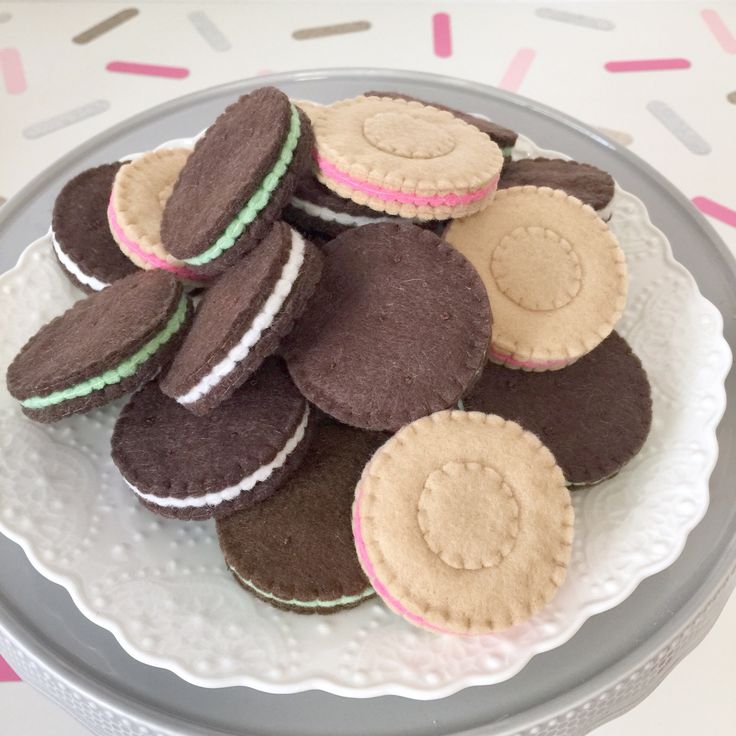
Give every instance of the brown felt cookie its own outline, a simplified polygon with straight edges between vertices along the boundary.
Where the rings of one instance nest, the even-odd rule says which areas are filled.
[[[574,514],[562,473],[550,451],[536,437],[513,422],[478,412],[443,411],[420,419],[403,428],[376,452],[361,476],[353,508],[353,529],[359,560],[376,592],[390,608],[417,626],[444,633],[479,634],[502,630],[529,618],[550,601],[565,578],[570,557]]]
[[[206,414],[228,397],[257,369],[264,359],[276,351],[282,338],[288,333],[305,308],[318,283],[322,269],[322,256],[317,248],[283,222],[275,224],[259,246],[219,278],[205,294],[197,310],[192,327],[161,385],[162,391],[196,414]]]
[[[307,235],[316,234],[331,239],[350,228],[381,222],[399,222],[407,220],[393,216],[380,214],[369,208],[342,197],[321,184],[311,170],[301,180],[290,202],[284,212],[284,220]],[[427,220],[414,220],[414,224],[440,234],[444,231],[447,221]]]
[[[493,413],[515,421],[540,438],[553,453],[570,485],[588,485],[597,483],[615,474],[639,452],[650,430],[652,417],[651,389],[644,368],[623,337],[614,332],[594,350],[570,366],[560,371],[537,373],[512,370],[489,363],[475,386],[463,400],[466,409]]]
[[[418,417],[455,404],[476,378],[484,363],[491,327],[488,299],[479,276],[466,259],[436,235],[409,224],[380,223],[348,230],[324,246],[325,262],[321,284],[283,348],[292,377],[302,393],[322,410],[343,422],[366,429],[394,430]]]
[[[24,413],[37,421],[52,422],[71,414],[89,411],[138,388],[155,377],[171,360],[191,322],[193,306],[174,276],[162,271],[139,272],[115,282],[103,290],[75,303],[70,309],[41,328],[24,346],[8,368],[7,383],[10,394],[20,402]]]
[[[590,207],[565,192],[544,187],[523,186],[500,190],[489,207],[473,216],[452,222],[445,233],[446,239],[472,262],[486,286],[494,317],[494,327],[489,357],[495,362],[527,370],[556,370],[572,363],[596,347],[612,330],[625,307],[628,282],[625,257],[614,235]]]
[[[247,590],[273,606],[300,613],[329,613],[356,606],[374,594],[357,560],[351,527],[351,509],[356,485],[365,464],[386,438],[383,434],[367,432],[332,422],[320,422],[315,430],[308,454],[298,471],[282,487],[281,491],[257,506],[231,515],[217,523],[219,541],[226,563],[239,583]]]
[[[109,230],[106,212],[115,175],[122,164],[117,162],[85,170],[72,179],[63,187],[54,204],[51,234],[53,248],[65,274],[74,284],[87,293],[100,291],[113,282],[137,271],[136,266],[120,252]]]
[[[197,416],[163,394],[157,385],[151,384],[133,396],[120,415],[112,437],[112,458],[126,482],[144,505],[158,514],[183,519],[201,519],[223,516],[263,500],[277,490],[298,466],[307,452],[311,430],[309,406],[291,382],[282,361],[270,357],[246,383],[205,417]]]
[[[314,141],[308,117],[290,102],[287,96],[273,87],[264,87],[242,97],[224,111],[197,142],[193,152],[182,170],[164,209],[161,227],[162,240],[166,250],[199,273],[206,275],[219,274],[235,263],[264,237],[291,197],[301,176],[311,164]]]
[[[427,101],[411,96],[400,93],[388,91],[369,91],[364,93],[366,96],[385,97],[396,99],[413,100],[451,113],[462,120],[476,127],[498,145],[505,157],[510,155],[519,135],[514,131],[491,121],[486,118],[460,111],[433,101]]]
[[[602,219],[607,220],[610,216],[610,205],[614,195],[615,183],[610,174],[594,166],[570,160],[543,158],[527,158],[507,162],[503,168],[499,185],[499,189],[525,185],[543,186],[562,190],[576,197],[596,210]]]

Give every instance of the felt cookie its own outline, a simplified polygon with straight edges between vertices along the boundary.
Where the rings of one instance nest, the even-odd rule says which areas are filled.
[[[368,429],[392,431],[419,417],[455,404],[476,378],[484,363],[490,334],[491,320],[487,296],[478,274],[463,256],[434,234],[410,224],[379,223],[348,230],[324,246],[325,262],[322,281],[304,314],[282,347],[293,379],[303,394],[323,411],[345,423]]]
[[[51,233],[52,246],[65,274],[74,284],[87,293],[99,292],[113,282],[139,270],[120,251],[110,233],[105,213],[114,178],[121,164],[117,162],[85,170],[72,179],[63,187],[54,204]]]
[[[112,458],[127,484],[146,507],[160,515],[184,519],[202,519],[222,516],[263,500],[277,490],[297,467],[307,452],[310,432],[310,408],[293,385],[282,362],[272,357],[249,380],[213,411],[203,417],[195,415],[162,393],[157,385],[151,384],[133,396],[120,415],[112,436]]]
[[[331,104],[314,120],[318,179],[337,194],[377,211],[408,218],[441,220],[469,215],[488,206],[495,192],[503,161],[500,148],[476,128],[448,112],[413,101],[361,96]]]
[[[326,106],[323,104],[308,100],[296,99],[291,98],[291,103],[297,107],[306,114],[311,123],[317,116],[319,116]]]
[[[476,127],[490,138],[501,150],[504,157],[510,157],[519,135],[514,131],[491,121],[485,117],[465,112],[431,101],[427,101],[411,96],[400,93],[388,91],[368,91],[363,95],[374,97],[384,97],[394,99],[413,100],[425,105],[449,112],[455,116]]]
[[[144,269],[165,269],[179,278],[195,283],[202,280],[193,270],[167,252],[161,241],[161,220],[163,211],[174,184],[191,151],[183,148],[152,151],[122,165],[115,177],[107,210],[109,228],[121,251],[137,266]]]
[[[650,384],[640,361],[623,338],[614,331],[595,349],[564,370],[552,372],[530,372],[514,370],[489,363],[475,386],[463,400],[466,409],[493,413],[517,422],[534,434],[551,450],[570,485],[592,485],[614,475],[640,451],[650,430],[652,418],[652,404]]]
[[[138,388],[152,379],[171,360],[191,322],[192,305],[173,276],[163,271],[139,271],[77,302],[63,314],[42,327],[24,346],[9,366],[6,379],[9,393],[20,402],[24,413],[37,421],[52,422],[71,414],[89,411]]]
[[[388,215],[382,215],[370,208],[357,204],[351,200],[343,198],[320,183],[313,173],[309,172],[300,182],[293,197],[284,212],[284,220],[308,236],[314,234],[331,239],[348,229],[378,222],[408,222],[406,219]],[[446,226],[446,221],[429,220],[425,221],[414,219],[412,223],[440,234]]]
[[[265,236],[291,197],[300,178],[310,165],[314,141],[309,120],[283,93],[272,87],[264,87],[242,97],[224,111],[197,142],[193,152],[182,170],[164,210],[161,228],[163,243],[167,250],[201,274],[219,274],[236,262]]]
[[[357,489],[353,510],[353,528],[359,560],[376,592],[391,609],[417,626],[442,633],[481,634],[501,630],[528,619],[550,601],[564,580],[571,552],[574,513],[564,478],[551,452],[535,436],[515,423],[477,412],[444,411],[418,420],[403,428],[378,450],[364,470]]]
[[[570,364],[593,349],[610,334],[625,306],[627,290],[627,273],[624,254],[606,225],[589,206],[560,190],[523,186],[499,191],[490,207],[478,214],[452,223],[446,232],[445,238],[474,264],[485,284],[494,316],[494,328],[489,357],[495,362],[528,370],[555,370]]]
[[[162,391],[196,414],[205,414],[231,395],[259,366],[264,359],[275,352],[283,336],[288,333],[303,311],[319,280],[322,268],[322,257],[318,249],[284,223],[276,223],[258,248],[245,256],[224,274],[206,292],[198,308],[193,324],[161,385]]]
[[[351,508],[357,483],[366,461],[385,439],[383,434],[366,432],[332,422],[321,422],[315,430],[308,454],[297,473],[287,480],[278,493],[255,507],[238,512],[217,522],[218,537],[226,563],[238,582],[248,591],[275,607],[306,614],[316,613],[327,614],[356,606],[374,595],[357,559],[351,528]]]
[[[612,213],[611,203],[614,195],[615,184],[613,178],[606,172],[591,165],[570,160],[542,158],[527,158],[507,162],[504,166],[499,184],[499,189],[526,185],[543,186],[562,190],[576,197],[593,208],[601,219],[608,221]]]

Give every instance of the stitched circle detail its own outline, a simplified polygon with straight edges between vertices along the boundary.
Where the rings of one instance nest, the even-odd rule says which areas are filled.
[[[418,501],[417,519],[427,545],[445,564],[457,569],[474,570],[496,567],[512,550],[519,532],[519,505],[510,486],[494,468],[479,463],[450,461],[428,475]]]
[[[404,158],[417,159],[433,159],[447,154],[453,151],[456,145],[454,136],[447,130],[437,125],[435,121],[427,120],[414,112],[379,112],[363,121],[363,133],[367,141],[378,150]]]
[[[502,238],[491,257],[491,271],[501,292],[521,307],[535,311],[547,311],[561,308],[572,301],[580,291],[582,284],[582,270],[579,257],[570,243],[554,231],[544,227],[519,227]]]

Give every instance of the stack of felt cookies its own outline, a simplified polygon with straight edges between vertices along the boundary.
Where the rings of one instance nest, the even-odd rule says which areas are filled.
[[[112,435],[112,457],[131,493],[152,512],[182,520],[215,519],[225,562],[244,589],[275,606],[302,613],[329,613],[357,605],[375,594],[409,622],[439,633],[484,633],[501,630],[529,618],[552,598],[565,578],[574,530],[569,487],[593,485],[615,474],[644,444],[651,422],[650,386],[640,362],[614,328],[626,304],[627,274],[623,252],[605,222],[614,193],[612,177],[590,165],[551,159],[512,159],[516,133],[483,118],[391,92],[375,92],[327,105],[292,100],[268,86],[240,98],[223,112],[192,148],[166,148],[83,172],[62,188],[53,211],[51,241],[63,272],[88,295],[29,339],[7,371],[7,386],[29,418],[46,423],[91,410],[130,392]]]

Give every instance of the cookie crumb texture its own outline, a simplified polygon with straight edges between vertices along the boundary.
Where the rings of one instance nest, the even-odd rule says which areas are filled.
[[[550,451],[536,437],[514,422],[477,412],[444,411],[418,420],[400,430],[376,453],[362,474],[353,509],[353,525],[359,559],[374,588],[391,609],[417,626],[441,633],[482,634],[502,630],[528,619],[550,601],[565,578],[570,557],[574,514],[563,476]]]
[[[481,279],[467,260],[439,237],[413,225],[382,223],[347,231],[324,247],[325,262],[321,284],[295,329],[284,343],[283,350],[296,385],[312,403],[341,422],[366,429],[393,431],[419,417],[453,406],[472,384],[484,364],[491,328],[490,307]]]

